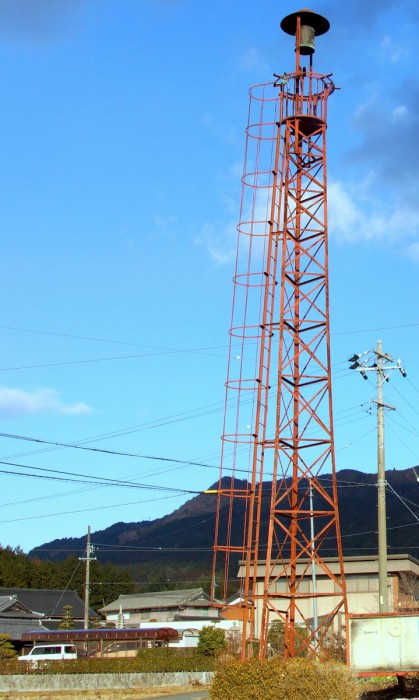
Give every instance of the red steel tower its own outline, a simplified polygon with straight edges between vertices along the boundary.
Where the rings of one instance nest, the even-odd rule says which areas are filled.
[[[285,33],[295,36],[295,71],[276,76],[276,82],[251,87],[236,264],[221,462],[218,490],[213,572],[213,597],[226,600],[237,585],[237,574],[240,569],[244,629],[242,648],[243,658],[255,647],[248,641],[259,640],[259,655],[266,655],[269,623],[279,619],[284,623],[285,655],[301,654],[326,656],[326,641],[339,612],[347,612],[336,488],[331,393],[326,167],[326,130],[327,102],[335,87],[330,76],[313,72],[314,38],[329,31],[329,20],[305,8],[282,19],[281,27]]]

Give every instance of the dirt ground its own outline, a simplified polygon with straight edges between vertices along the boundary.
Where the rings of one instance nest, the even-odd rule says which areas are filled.
[[[144,700],[171,694],[176,692],[181,693],[193,692],[200,689],[188,687],[167,688],[140,690],[142,689],[130,690],[107,690],[85,691],[64,691],[58,692],[54,691],[18,693],[19,692],[12,692],[0,693],[0,700],[80,700],[81,696],[85,700]]]
[[[360,700],[394,700],[397,698],[419,698],[419,676],[401,676],[398,681],[393,678],[389,680],[384,680],[379,682],[370,680],[361,683],[361,689]]]
[[[394,700],[398,698],[414,698],[419,700],[419,676],[407,676],[401,678],[399,682],[393,678],[389,680],[384,679],[380,681],[368,680],[360,683],[360,693],[359,700]],[[192,692],[199,689],[188,686],[181,688],[177,687],[154,689],[82,691],[82,700],[151,700],[155,697],[159,697],[177,692],[182,693]],[[50,692],[14,693],[0,693],[0,700],[80,700],[80,691]]]

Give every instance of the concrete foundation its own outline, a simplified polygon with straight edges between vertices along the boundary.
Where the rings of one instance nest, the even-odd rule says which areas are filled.
[[[45,675],[0,675],[0,692],[28,692],[85,690],[108,689],[143,689],[148,688],[193,686],[200,685],[208,685],[213,681],[214,673],[210,672],[178,672],[174,673],[154,673],[106,674],[67,674]]]

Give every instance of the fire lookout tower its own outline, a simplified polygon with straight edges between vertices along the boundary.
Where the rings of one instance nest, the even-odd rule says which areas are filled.
[[[266,655],[269,624],[278,619],[284,623],[285,654],[292,657],[304,647],[307,655],[325,657],[325,642],[338,613],[347,611],[335,473],[331,388],[326,165],[327,102],[335,87],[330,77],[313,71],[315,38],[329,31],[329,20],[305,8],[282,19],[282,31],[295,37],[295,71],[275,76],[275,82],[251,87],[235,273],[220,475],[217,494],[217,510],[213,572],[213,597],[228,599],[228,584],[235,580],[240,562],[244,626],[242,656],[250,655],[251,642],[258,639],[260,656]],[[336,553],[339,573],[327,563],[331,550]],[[327,579],[326,592],[317,590],[316,578]]]

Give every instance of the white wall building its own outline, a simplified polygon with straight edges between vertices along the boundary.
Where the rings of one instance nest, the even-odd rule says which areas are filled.
[[[214,625],[224,630],[227,638],[241,635],[242,623],[237,620],[227,620],[220,618],[220,609],[211,605],[210,598],[202,588],[179,590],[127,595],[123,595],[100,610],[106,617],[107,623],[113,623],[116,627],[120,626],[122,618],[124,628],[138,628],[157,629],[163,626],[172,628],[178,631],[180,636],[179,641],[169,642],[169,646],[176,647],[197,647],[200,630],[205,626]]]
[[[378,557],[364,556],[349,556],[344,558],[344,568],[347,591],[348,612],[352,614],[379,613]],[[388,556],[388,590],[389,612],[397,612],[415,609],[419,610],[419,600],[414,599],[419,596],[419,561],[406,554]],[[319,619],[333,608],[331,599],[335,590],[333,579],[323,574],[321,568],[317,566],[316,575],[317,603],[317,612]],[[297,564],[297,576],[303,576],[299,588],[299,592],[310,594],[313,589],[312,567],[307,565],[309,560],[300,560]],[[257,573],[257,593],[262,595],[266,561],[259,561]],[[313,598],[309,597],[298,602],[306,619],[312,617]],[[287,594],[288,587],[286,578],[280,578],[274,585],[274,592]],[[325,561],[332,572],[340,575],[338,558],[326,558]],[[334,629],[339,632],[345,625],[343,609],[336,617]],[[261,618],[261,601],[256,604],[255,616],[256,630],[260,630]],[[271,574],[274,579],[280,568],[273,565]],[[244,574],[243,565],[239,570],[239,578]],[[275,600],[276,607],[280,609],[280,598]],[[272,622],[276,618],[272,616],[268,622]]]

